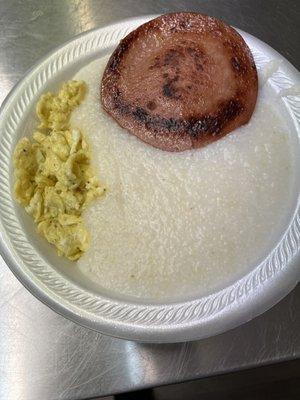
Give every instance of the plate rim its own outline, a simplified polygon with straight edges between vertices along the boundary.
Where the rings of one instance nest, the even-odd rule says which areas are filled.
[[[198,339],[214,335],[239,325],[260,314],[283,298],[297,283],[299,279],[299,272],[296,264],[299,258],[300,238],[300,218],[299,201],[297,201],[296,230],[296,251],[292,247],[287,254],[280,254],[286,259],[285,268],[279,265],[282,262],[277,260],[270,276],[262,276],[260,282],[250,281],[246,282],[246,278],[257,270],[263,262],[236,282],[213,294],[198,299],[166,304],[140,304],[110,299],[99,295],[89,294],[89,303],[87,308],[87,299],[82,297],[75,303],[60,296],[43,283],[38,280],[17,253],[8,236],[8,226],[3,226],[3,213],[7,212],[7,207],[0,204],[0,251],[6,263],[22,284],[36,297],[55,311],[64,316],[82,325],[100,332],[117,337],[142,341],[157,342],[174,342]],[[82,46],[81,42],[85,39],[95,40],[98,35],[111,36],[105,43],[104,49],[114,45],[113,41],[119,40],[125,31],[129,31],[144,22],[155,17],[147,15],[123,20],[106,26],[81,33],[51,51],[31,67],[24,76],[13,88],[3,102],[0,109],[1,122],[0,141],[0,149],[3,150],[5,115],[24,84],[45,64],[44,72],[47,64],[54,56],[76,44]],[[262,41],[247,33],[237,30],[245,38],[254,41],[282,59],[287,70],[300,83],[299,73],[294,66],[276,51]],[[83,289],[65,279],[55,271],[63,281],[68,282],[69,294],[77,290],[86,293]],[[213,297],[209,304],[205,303],[206,310],[199,315],[199,308],[204,307],[199,301]],[[298,129],[300,125],[300,95],[299,101],[296,105]],[[228,289],[234,290],[235,294],[232,301],[228,301]],[[46,82],[41,81],[36,91],[32,93],[34,98]],[[0,177],[1,193],[3,189],[3,174],[1,170]],[[282,238],[269,254],[274,252],[282,242]],[[278,282],[282,282],[285,274],[285,284],[278,288]],[[4,164],[2,151],[0,157],[0,164]],[[61,68],[57,68],[56,72],[60,71],[66,64],[61,63]],[[258,288],[263,286],[263,291],[258,295]],[[240,281],[245,281],[242,290]],[[76,62],[74,51],[72,62]],[[9,186],[12,184],[5,176]],[[252,301],[246,304],[250,296]],[[288,232],[289,226],[283,236]],[[131,315],[136,315],[134,320]],[[241,293],[237,296],[240,289]]]

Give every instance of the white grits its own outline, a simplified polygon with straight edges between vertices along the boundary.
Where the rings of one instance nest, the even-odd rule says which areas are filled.
[[[256,262],[266,256],[286,217],[291,199],[292,174],[293,168],[288,131],[284,123],[276,113],[276,104],[265,95],[266,88],[262,88],[254,115],[248,125],[237,130],[223,139],[202,149],[177,153],[164,152],[149,146],[120,128],[115,121],[101,109],[99,96],[100,80],[107,61],[107,56],[90,64],[75,75],[75,79],[86,80],[89,90],[86,100],[72,114],[72,125],[81,129],[89,141],[93,151],[92,159],[100,179],[108,188],[106,197],[98,200],[89,207],[84,216],[91,235],[91,249],[78,261],[78,267],[84,275],[103,288],[117,294],[160,300],[190,298],[197,295],[203,295],[234,281],[255,266]]]

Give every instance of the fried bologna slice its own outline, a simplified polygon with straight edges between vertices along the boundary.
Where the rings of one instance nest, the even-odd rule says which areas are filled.
[[[220,138],[240,126],[248,122],[253,112],[257,97],[258,85],[256,68],[250,51],[244,40],[234,29],[217,19],[197,13],[174,13],[161,16],[142,25],[125,37],[120,43],[110,58],[104,73],[101,86],[101,98],[104,109],[124,128],[152,146],[169,151],[180,151],[201,147]]]

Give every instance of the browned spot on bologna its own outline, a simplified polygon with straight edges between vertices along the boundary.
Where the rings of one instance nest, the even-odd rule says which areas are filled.
[[[194,64],[197,70],[201,71],[204,69],[203,66],[204,62],[206,61],[205,58],[205,54],[201,49],[193,47],[187,47],[186,51],[192,58],[194,62]]]
[[[244,73],[246,69],[246,68],[242,60],[239,58],[235,56],[231,58],[231,64],[234,70],[235,71],[239,73]]]
[[[126,40],[122,40],[116,50],[115,53],[114,57],[111,57],[108,62],[107,67],[108,70],[112,72],[116,72],[117,68],[125,53],[128,49],[129,48],[129,44]]]
[[[221,104],[220,105],[218,111],[215,115],[205,115],[200,118],[195,118],[191,119],[187,128],[191,136],[196,137],[202,133],[208,133],[212,135],[217,135],[226,124],[241,113],[243,110],[242,104],[236,99],[232,99]]]
[[[147,104],[147,108],[152,111],[156,108],[156,104],[155,101],[149,101]]]
[[[163,118],[150,114],[144,109],[141,107],[136,107],[132,114],[137,120],[145,124],[149,128],[158,130],[163,128],[171,132],[182,132],[186,131],[191,137],[196,138],[202,134],[210,134],[214,136],[218,134],[229,122],[243,111],[243,106],[237,99],[230,99],[230,100],[220,104],[217,113],[204,115],[187,120],[171,118]]]
[[[165,66],[169,66],[176,67],[179,65],[180,59],[183,56],[182,51],[180,46],[176,47],[178,48],[170,49],[168,50],[165,55],[163,65]]]
[[[177,87],[176,82],[178,82],[179,78],[179,77],[177,74],[175,77],[171,79],[167,79],[165,84],[163,84],[162,89],[163,95],[166,97],[174,99],[179,99],[181,98],[180,89]]]
[[[149,69],[152,70],[156,68],[159,68],[161,65],[159,56],[156,56],[154,59],[153,63],[149,66]]]

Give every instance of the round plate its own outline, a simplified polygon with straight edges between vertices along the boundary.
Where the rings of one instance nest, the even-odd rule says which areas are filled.
[[[39,63],[33,67],[12,91],[2,106],[0,124],[0,183],[1,197],[0,208],[0,228],[1,252],[8,265],[20,281],[38,298],[57,312],[85,326],[110,335],[129,339],[153,342],[170,342],[190,340],[206,337],[225,331],[249,320],[274,305],[295,286],[299,278],[300,217],[298,193],[294,208],[294,212],[285,231],[265,260],[241,279],[220,291],[198,299],[184,302],[164,304],[150,304],[124,301],[89,291],[59,271],[49,257],[36,244],[36,234],[25,214],[14,202],[12,190],[13,179],[12,168],[12,154],[17,140],[33,127],[33,112],[34,106],[41,93],[54,88],[62,81],[71,77],[77,70],[90,61],[112,50],[127,33],[155,16],[147,16],[124,21],[108,27],[87,32],[73,39],[48,55]],[[280,100],[288,112],[288,121],[295,135],[295,143],[299,147],[300,117],[299,74],[292,65],[269,46],[250,35],[240,31],[253,53],[258,69],[266,66],[273,59],[279,61],[269,81],[276,93],[284,93]]]

